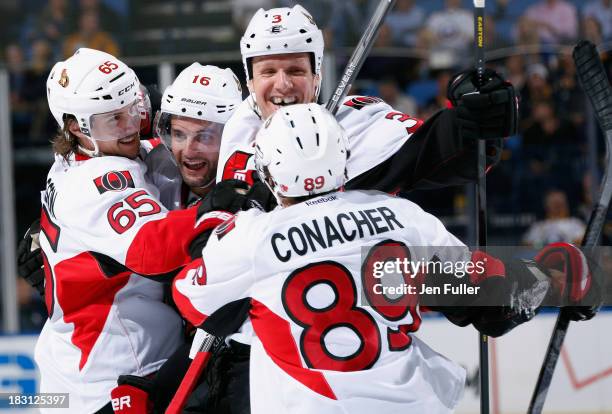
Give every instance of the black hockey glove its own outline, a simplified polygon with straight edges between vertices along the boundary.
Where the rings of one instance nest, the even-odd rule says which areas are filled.
[[[516,134],[518,127],[518,98],[512,84],[504,80],[494,70],[486,69],[483,76],[483,85],[478,89],[478,77],[477,72],[473,69],[461,73],[453,77],[449,83],[448,90],[448,98],[453,105],[456,112],[456,123],[464,138],[483,139],[505,138]]]
[[[236,213],[241,210],[246,201],[246,195],[249,190],[248,184],[244,181],[232,179],[219,182],[213,188],[203,199],[198,209],[198,219],[205,214],[212,211],[226,211],[232,213]]]
[[[38,241],[40,230],[40,218],[33,222],[21,241],[19,243],[17,251],[17,269],[19,276],[26,280],[28,284],[37,290],[41,296],[44,296],[44,267],[42,255],[42,251],[39,245]]]
[[[265,183],[257,179],[246,195],[245,202],[242,209],[247,210],[251,208],[257,208],[266,212],[272,211],[277,205],[276,199]]]

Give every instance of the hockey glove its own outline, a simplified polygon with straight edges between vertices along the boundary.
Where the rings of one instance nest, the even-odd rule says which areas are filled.
[[[257,208],[266,212],[272,211],[277,205],[276,199],[265,183],[257,179],[246,195],[244,204],[242,209],[247,210],[251,208]]]
[[[118,381],[118,386],[111,390],[111,402],[114,413],[129,414],[149,414],[153,412],[153,406],[148,396],[153,389],[153,380],[132,375],[120,375]]]
[[[26,280],[28,284],[37,290],[41,296],[44,296],[44,267],[42,255],[42,251],[39,245],[40,218],[33,222],[21,241],[19,243],[17,251],[17,269],[19,276]]]
[[[478,76],[476,71],[472,69],[461,73],[452,78],[448,87],[448,98],[454,106],[456,113],[456,123],[464,138],[479,139],[491,139],[508,137],[516,134],[518,127],[518,98],[512,84],[504,80],[494,70],[486,69],[483,76],[483,85],[478,89]]]
[[[535,259],[538,264],[552,279],[552,294],[560,299],[560,303],[569,303],[570,305],[563,308],[572,321],[588,320],[595,316],[601,305],[601,289],[592,274],[592,269],[587,258],[579,248],[569,243],[552,243],[543,248],[538,254]]]
[[[245,181],[231,179],[233,180],[225,180],[218,183],[213,188],[204,198],[199,206],[197,215],[198,219],[208,212],[215,211],[223,211],[235,213],[241,210],[246,200],[246,195],[249,189],[248,185]]]

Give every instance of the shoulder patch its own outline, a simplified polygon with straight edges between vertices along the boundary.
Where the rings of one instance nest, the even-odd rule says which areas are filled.
[[[125,170],[126,171],[111,171],[106,173],[102,176],[98,177],[93,180],[96,187],[100,194],[102,194],[108,191],[113,191],[117,192],[122,191],[128,188],[135,188],[134,184],[133,179],[129,171]]]
[[[357,96],[350,99],[344,102],[344,105],[359,110],[365,106],[379,103],[384,101],[378,97],[362,96]]]

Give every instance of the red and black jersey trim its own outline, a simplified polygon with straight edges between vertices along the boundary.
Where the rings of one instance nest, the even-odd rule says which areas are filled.
[[[93,180],[96,187],[100,194],[102,194],[108,191],[122,191],[128,188],[135,188],[133,179],[130,172],[126,170],[127,171],[111,171],[106,173],[102,176],[98,177]]]
[[[362,96],[356,96],[345,102],[344,101],[344,105],[350,107],[354,109],[361,110],[365,106],[379,103],[384,101],[378,97]]]

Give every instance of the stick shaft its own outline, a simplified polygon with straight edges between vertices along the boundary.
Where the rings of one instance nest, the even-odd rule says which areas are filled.
[[[606,219],[612,197],[612,160],[611,156],[612,144],[612,89],[596,49],[593,43],[582,41],[574,49],[573,56],[577,70],[578,78],[583,89],[593,107],[597,120],[605,135],[606,151],[606,167],[601,186],[599,199],[592,211],[581,246],[589,248],[597,245]],[[570,320],[566,312],[562,309],[557,319],[546,353],[531,400],[528,412],[530,414],[541,414],[560,353],[569,325]]]
[[[487,242],[487,221],[486,198],[486,142],[482,140],[478,142],[478,156],[477,167],[478,177],[476,188],[475,197],[476,215],[475,219],[476,223],[477,246],[481,249],[486,248]],[[474,7],[475,66],[478,78],[478,85],[480,89],[484,82],[484,70],[485,58],[484,47],[485,43],[484,34],[484,20],[485,0],[474,0]],[[488,339],[487,335],[479,334],[479,350],[480,409],[481,414],[488,414],[490,408],[489,385],[489,358]]]
[[[339,84],[330,99],[326,105],[326,109],[334,115],[337,111],[340,104],[347,94],[370,51],[380,27],[396,0],[381,0],[374,13],[368,25],[354,51],[343,73]]]
[[[201,345],[199,350],[192,361],[189,367],[167,409],[165,414],[180,414],[187,401],[187,399],[195,387],[200,377],[204,371],[211,357],[213,350],[220,345],[224,341],[220,338],[207,334]]]

